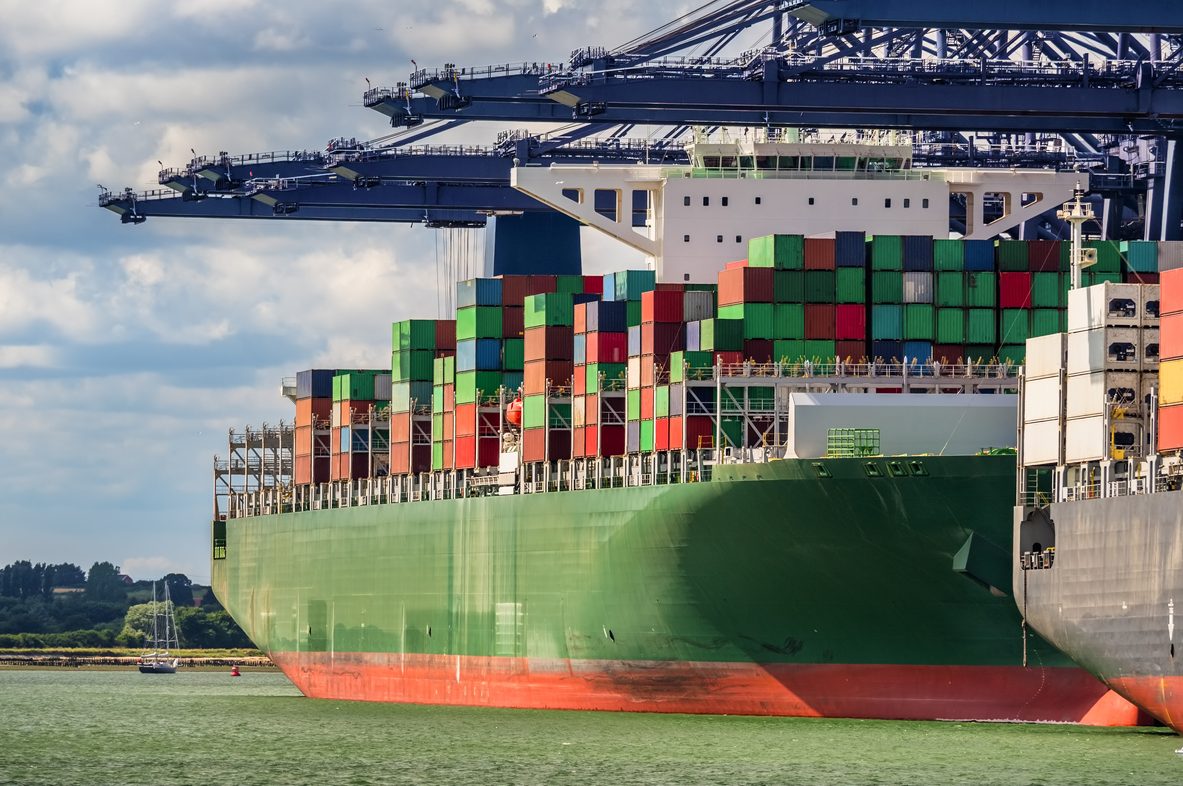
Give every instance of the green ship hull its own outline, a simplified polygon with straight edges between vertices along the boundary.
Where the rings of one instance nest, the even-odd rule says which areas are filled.
[[[1040,639],[1023,635],[1014,601],[1000,591],[1011,587],[1009,510],[1016,473],[1012,456],[791,460],[717,467],[709,482],[374,505],[244,518],[225,521],[226,551],[211,563],[215,592],[232,615],[305,694],[315,697],[519,707],[895,718],[1072,721],[1107,724],[1136,722],[1136,711]]]

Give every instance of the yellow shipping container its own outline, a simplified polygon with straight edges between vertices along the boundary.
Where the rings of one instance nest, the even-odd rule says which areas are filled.
[[[1164,405],[1183,404],[1183,359],[1178,359],[1159,362],[1159,395],[1160,403]]]

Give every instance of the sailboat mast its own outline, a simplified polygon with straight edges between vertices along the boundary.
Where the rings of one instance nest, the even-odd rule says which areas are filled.
[[[154,580],[153,585],[153,647],[154,651],[158,651],[159,647],[158,616],[156,583]]]

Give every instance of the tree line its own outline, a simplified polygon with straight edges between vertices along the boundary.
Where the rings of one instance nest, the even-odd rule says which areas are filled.
[[[153,581],[125,582],[118,567],[109,562],[95,562],[86,573],[78,565],[39,563],[22,560],[0,567],[0,648],[143,647],[151,630]],[[163,601],[163,586],[167,584],[181,644],[185,648],[248,648],[254,646],[206,586],[194,585],[184,574],[170,573],[157,580],[159,599]],[[199,606],[194,603],[197,597],[202,598]]]

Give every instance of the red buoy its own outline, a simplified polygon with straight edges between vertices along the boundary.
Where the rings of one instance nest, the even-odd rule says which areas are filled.
[[[506,406],[506,419],[509,424],[520,428],[522,421],[522,402],[520,398],[516,398]]]
[[[235,677],[240,677],[240,671],[237,665],[233,665],[230,676]]]

